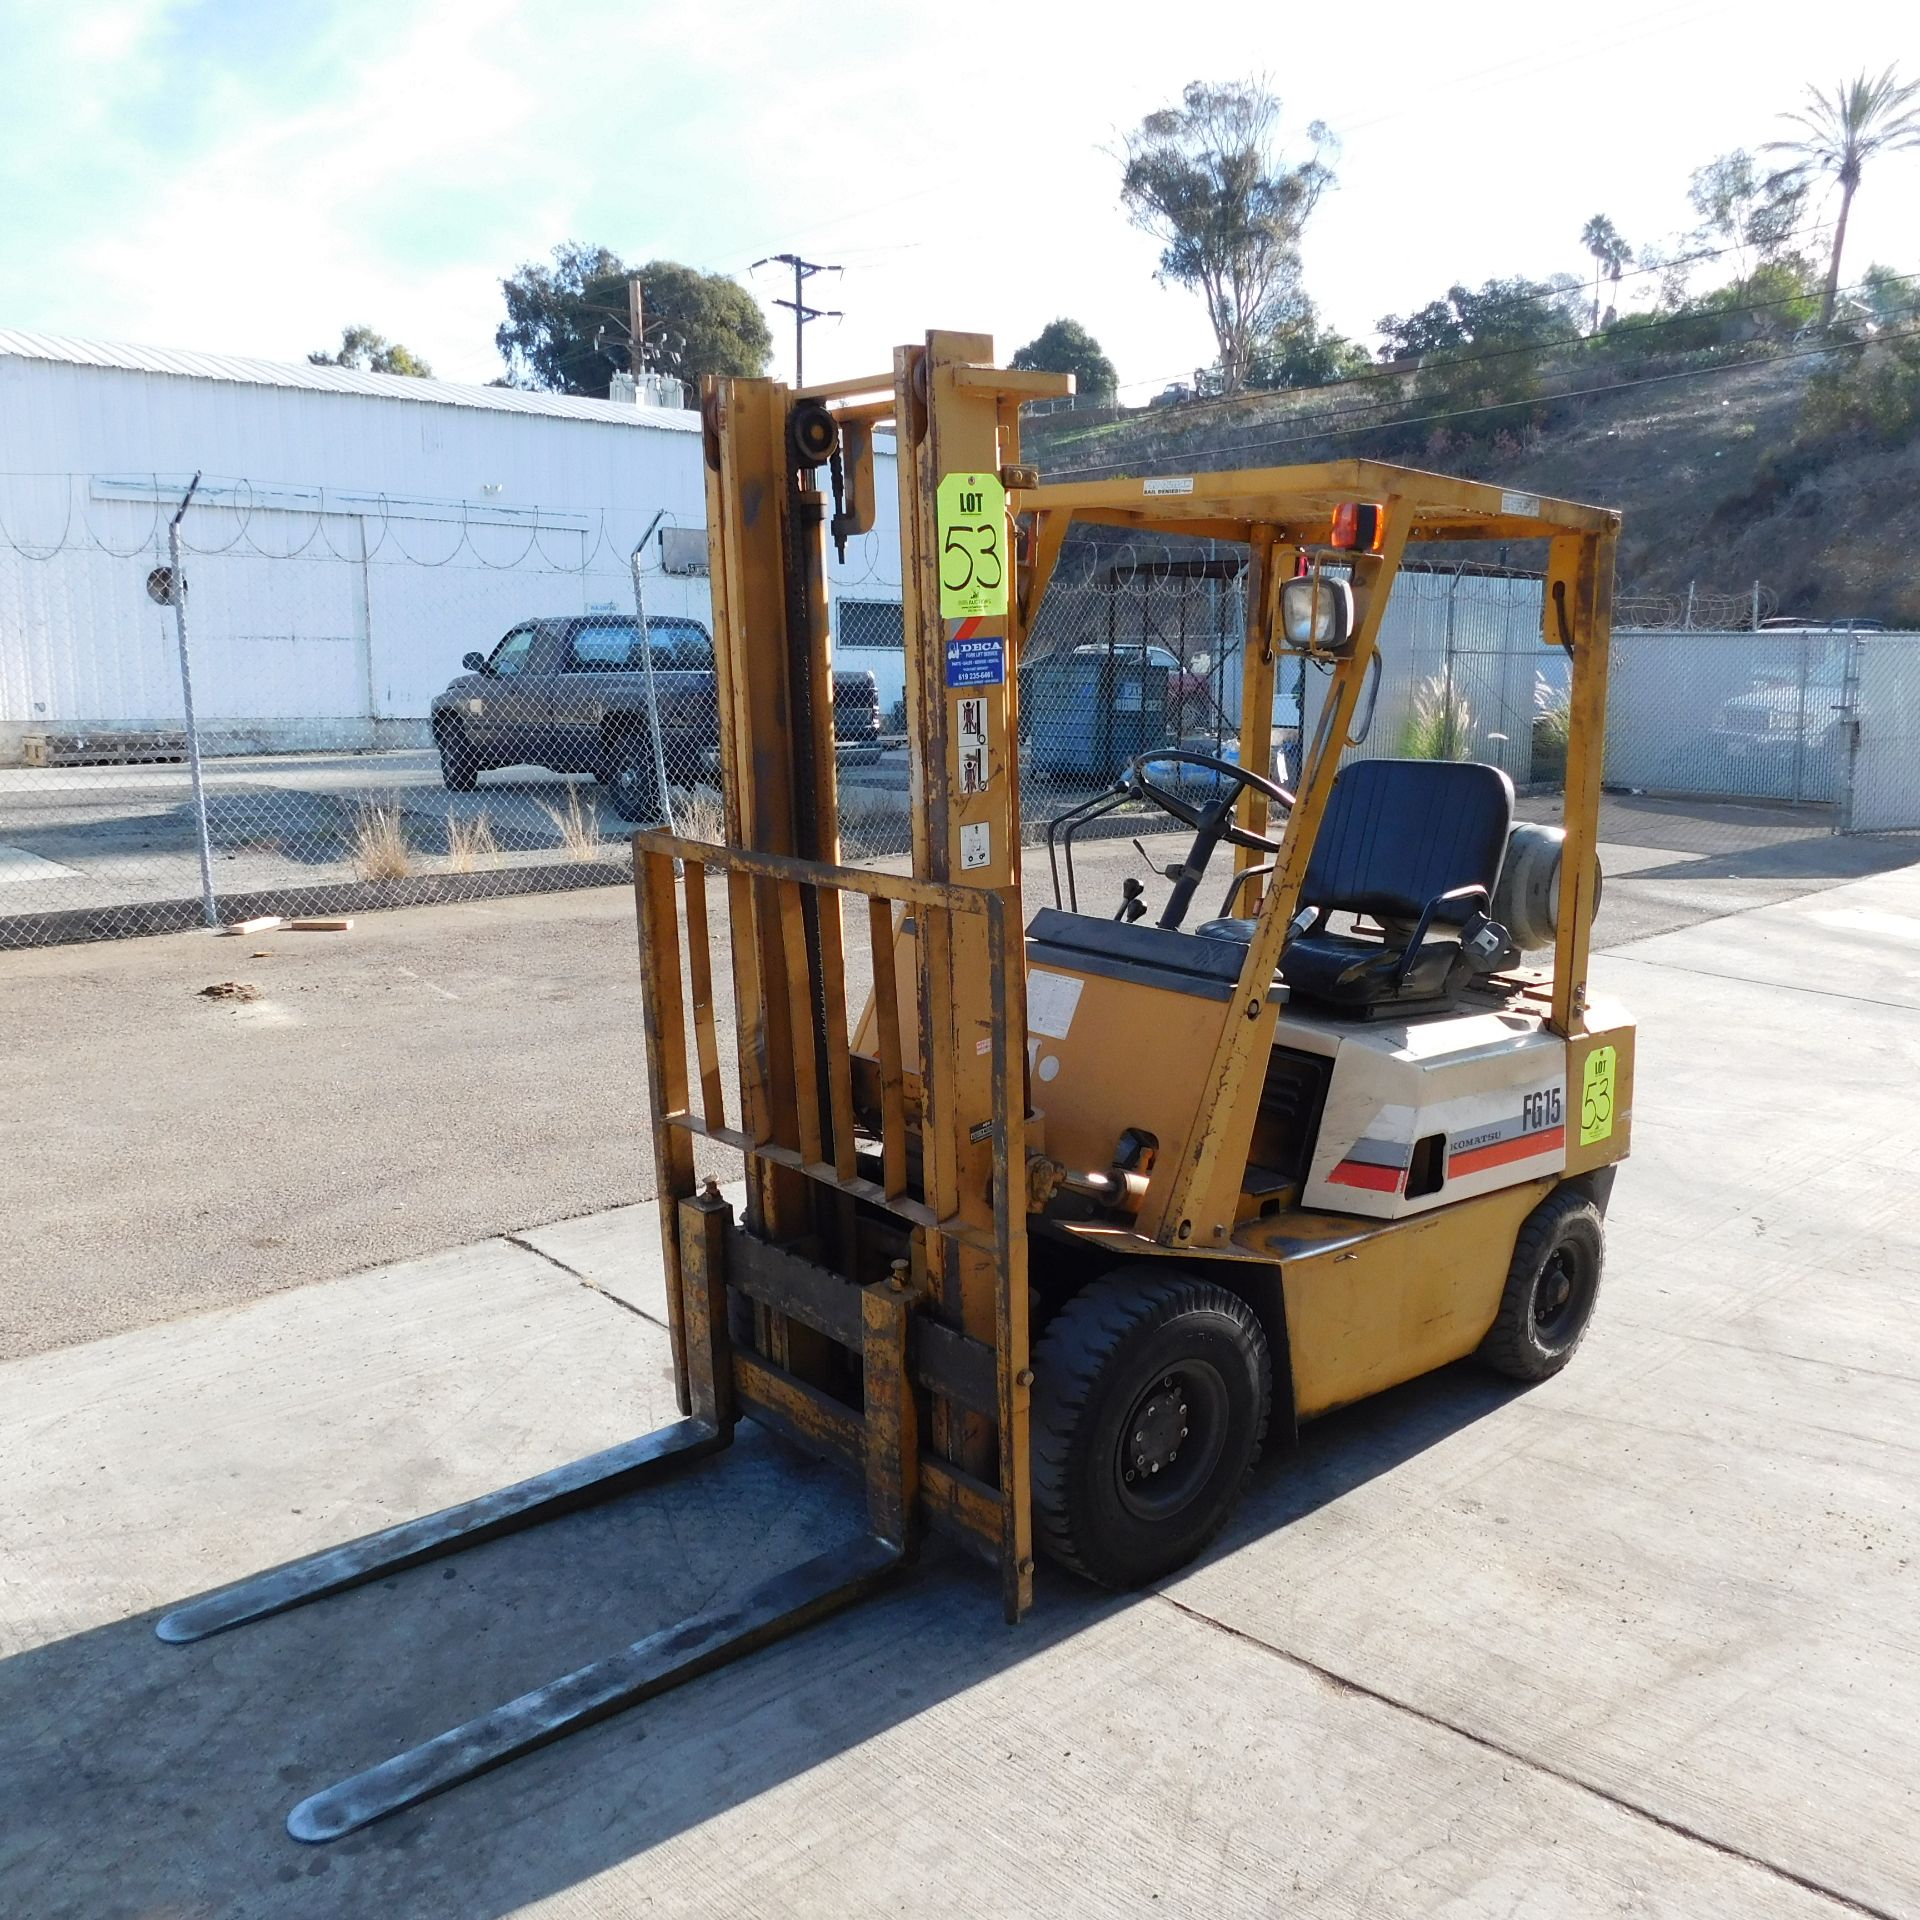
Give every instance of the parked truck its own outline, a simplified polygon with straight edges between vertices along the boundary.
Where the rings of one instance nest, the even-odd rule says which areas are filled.
[[[687,616],[648,616],[648,652],[643,654],[635,616],[593,614],[525,619],[508,631],[489,653],[468,652],[461,673],[432,703],[429,718],[446,788],[466,792],[488,768],[529,765],[590,774],[605,787],[614,810],[632,822],[660,818],[659,768],[672,785],[689,786],[714,779],[719,742],[719,697],[712,640],[704,624]],[[877,755],[880,730],[876,681],[865,671],[834,672],[835,733],[842,753]],[[659,755],[655,753],[652,715],[658,711]]]

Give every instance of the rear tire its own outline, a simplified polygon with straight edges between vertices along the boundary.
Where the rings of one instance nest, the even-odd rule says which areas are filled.
[[[599,776],[614,811],[629,824],[647,824],[657,821],[663,816],[657,769],[650,740],[639,730],[627,730],[610,736],[603,750]]]
[[[1149,1263],[1121,1268],[1088,1286],[1060,1311],[1035,1345],[1032,1412],[1035,1539],[1053,1559],[1098,1584],[1121,1589],[1141,1586],[1188,1563],[1208,1545],[1228,1519],[1259,1456],[1272,1404],[1272,1367],[1266,1339],[1250,1306],[1220,1286]]]
[[[468,792],[474,790],[481,767],[461,723],[455,719],[435,722],[433,729],[434,741],[439,754],[444,789],[456,792]]]
[[[1582,1190],[1564,1185],[1547,1196],[1522,1223],[1497,1317],[1478,1350],[1478,1357],[1497,1372],[1529,1383],[1546,1379],[1566,1366],[1586,1334],[1596,1300],[1604,1259],[1604,1231],[1600,1211]]]

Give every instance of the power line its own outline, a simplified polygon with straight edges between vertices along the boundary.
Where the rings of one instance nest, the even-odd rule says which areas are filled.
[[[1387,380],[1398,382],[1408,377],[1407,370],[1383,368],[1306,388],[1253,389],[1183,405],[1176,418],[1186,422],[1201,412],[1229,406],[1244,407],[1290,395],[1322,395]],[[1810,298],[1802,292],[1770,300],[1714,309],[1707,315],[1689,313],[1620,326],[1617,333],[1634,337],[1696,322],[1704,317],[1719,320],[1754,315]],[[1514,346],[1488,349],[1479,353],[1450,355],[1434,362],[1435,367],[1448,371],[1574,346],[1590,345],[1597,336],[1570,334]],[[1362,402],[1341,412],[1362,412],[1382,402]],[[1890,276],[1896,284],[1920,280],[1920,274]],[[1853,294],[1869,284],[1864,279],[1843,290]],[[1516,401],[1499,405],[1523,404]]]
[[[1642,42],[1656,33],[1669,36],[1676,27],[1696,25],[1732,9],[1731,0],[1714,0],[1691,9],[1655,8],[1627,23],[1630,30],[1605,40],[1590,38],[1562,41],[1548,57],[1526,55],[1444,77],[1440,85],[1451,90],[1492,82],[1509,84],[1568,63]],[[840,212],[801,230],[796,239],[828,234],[875,214],[890,211],[950,189],[945,180]],[[1345,124],[1328,121],[1337,136],[1367,129],[1414,112],[1430,111],[1430,99],[1424,98]],[[725,267],[716,263],[709,271],[724,272]],[[730,255],[737,261],[745,248]]]
[[[1492,84],[1511,86],[1567,65],[1590,60],[1595,55],[1635,45],[1658,32],[1664,39],[1680,28],[1700,26],[1719,15],[1733,10],[1729,0],[1718,0],[1715,4],[1686,8],[1659,7],[1628,22],[1630,30],[1606,40],[1588,39],[1562,44],[1547,54],[1532,53],[1429,81],[1423,98],[1346,124],[1330,123],[1340,137],[1377,126],[1417,111],[1429,111],[1435,91],[1451,97],[1464,90]]]
[[[1565,390],[1556,393],[1502,401],[1422,415],[1383,420],[1356,427],[1317,429],[1304,433],[1243,442],[1208,450],[1213,454],[1243,454],[1378,431],[1438,423],[1531,405],[1547,405],[1675,381],[1721,375],[1757,367],[1920,338],[1920,326],[1902,331],[1878,333],[1863,339],[1747,357],[1741,360]],[[1146,464],[1181,460],[1178,452],[1144,455],[1139,462],[1116,462],[1048,470],[1045,477],[1050,480],[1128,473]]]
[[[781,253],[754,261],[749,271],[772,263],[791,267],[794,278],[794,296],[791,300],[775,299],[774,304],[789,308],[795,314],[795,362],[794,387],[803,386],[803,344],[804,328],[810,321],[825,317],[844,318],[842,311],[816,308],[805,302],[803,291],[806,280],[822,272],[844,273],[841,266],[807,261],[795,253]]]

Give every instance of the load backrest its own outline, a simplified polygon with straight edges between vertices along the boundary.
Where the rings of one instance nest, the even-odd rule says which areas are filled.
[[[1301,891],[1303,905],[1396,920],[1417,920],[1429,903],[1456,888],[1478,884],[1491,896],[1499,874],[1512,819],[1513,787],[1504,770],[1482,763],[1379,759],[1348,763],[1336,776]]]

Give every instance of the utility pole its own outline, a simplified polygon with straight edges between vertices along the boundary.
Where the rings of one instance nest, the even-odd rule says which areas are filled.
[[[636,396],[644,365],[644,316],[642,282],[638,272],[629,274],[627,283],[629,312],[630,372],[636,383]]]
[[[791,267],[794,277],[794,297],[790,300],[777,298],[774,303],[792,310],[795,316],[795,387],[803,386],[803,338],[805,325],[812,320],[824,317],[844,317],[840,310],[815,309],[804,300],[804,282],[816,274],[829,271],[839,273],[843,271],[840,266],[811,262],[792,252],[757,259],[750,271],[768,264],[779,264]]]

